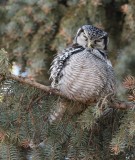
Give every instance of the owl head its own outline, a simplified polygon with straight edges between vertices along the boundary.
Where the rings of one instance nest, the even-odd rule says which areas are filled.
[[[103,50],[107,50],[108,41],[109,41],[108,35],[107,32],[104,31],[91,25],[86,25],[82,26],[81,28],[79,28],[75,37],[74,42],[76,44],[78,44],[86,48],[86,47],[89,48],[93,48]]]

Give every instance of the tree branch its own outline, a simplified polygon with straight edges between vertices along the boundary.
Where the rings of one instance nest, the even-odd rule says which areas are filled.
[[[19,77],[15,76],[11,74],[10,75],[6,75],[6,76],[1,74],[0,76],[0,80],[5,79],[10,79],[20,82],[20,83],[29,85],[36,88],[44,91],[48,93],[53,94],[60,96],[62,96],[58,90],[54,89],[49,86],[46,86],[36,82],[27,78]]]
[[[19,82],[25,84],[29,85],[36,88],[44,91],[50,94],[52,94],[60,96],[65,98],[67,98],[63,96],[65,95],[62,95],[59,91],[48,86],[46,86],[31,80],[27,78],[19,77],[12,75],[6,75],[6,76],[1,74],[0,76],[0,80],[7,78],[5,79],[11,79]],[[109,102],[110,106],[110,108],[113,108],[123,110],[135,108],[135,103],[131,102],[122,101],[114,99],[115,100],[113,100]]]
[[[114,99],[110,104],[110,107],[113,108],[123,110],[130,109],[134,109],[135,107],[135,103],[134,102],[130,102],[122,101]]]

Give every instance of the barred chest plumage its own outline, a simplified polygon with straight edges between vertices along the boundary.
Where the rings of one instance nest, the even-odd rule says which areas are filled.
[[[93,99],[99,100],[98,99],[107,95],[115,92],[115,78],[113,69],[110,62],[104,53],[96,49],[82,48],[84,47],[79,46],[75,48],[74,47],[70,47],[65,50],[54,59],[53,64],[51,68],[51,76],[50,76],[52,80],[52,87],[56,88],[64,95],[70,99],[80,101],[82,102],[93,101]]]

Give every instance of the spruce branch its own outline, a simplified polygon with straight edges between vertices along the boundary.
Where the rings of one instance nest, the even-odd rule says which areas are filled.
[[[59,91],[48,86],[43,85],[37,82],[31,80],[27,78],[19,77],[15,76],[11,74],[6,75],[2,74],[0,74],[0,79],[1,81],[6,79],[10,79],[20,82],[20,83],[29,85],[36,88],[46,92],[50,94],[54,94],[60,96],[62,96]]]
[[[135,77],[134,77],[130,75],[129,75],[124,79],[123,84],[123,86],[127,89],[134,89],[135,87]]]
[[[46,86],[37,82],[31,80],[27,78],[19,77],[15,76],[11,74],[6,75],[2,74],[0,76],[0,80],[5,79],[11,79],[19,82],[23,84],[26,84],[41,90],[47,93],[63,97],[64,98],[65,98],[64,95],[61,94],[58,90],[54,89],[49,86]],[[109,102],[110,108],[113,108],[123,110],[135,108],[135,103],[131,102],[123,101],[121,101],[117,99],[113,99],[113,100]]]
[[[116,100],[112,100],[114,101],[110,102],[110,108],[113,108],[123,110],[131,109],[135,108],[135,103],[131,102],[124,101]]]

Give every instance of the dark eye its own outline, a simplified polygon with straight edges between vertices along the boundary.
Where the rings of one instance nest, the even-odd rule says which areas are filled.
[[[95,40],[95,44],[97,42],[101,42],[101,40]]]
[[[86,40],[87,39],[86,35],[83,31],[83,36]]]

